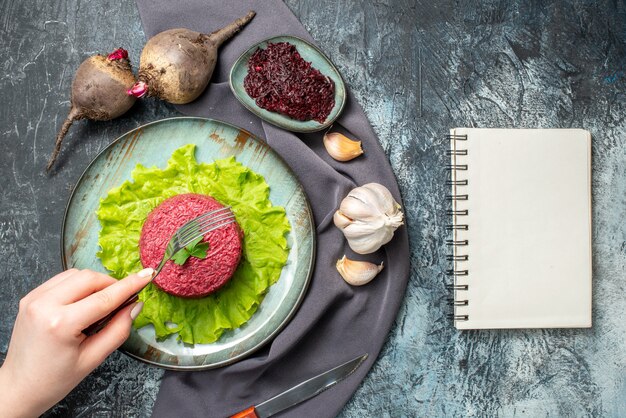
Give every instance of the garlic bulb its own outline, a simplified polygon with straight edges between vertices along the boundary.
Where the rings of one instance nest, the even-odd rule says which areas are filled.
[[[400,206],[393,198],[388,189],[377,183],[370,183],[354,189],[342,201],[339,209],[335,214],[333,219],[335,224],[344,234],[351,249],[357,253],[362,254],[372,253],[391,240],[396,229],[403,224],[403,214]]]
[[[326,149],[330,156],[336,160],[344,162],[353,159],[364,153],[361,147],[361,141],[352,140],[337,132],[334,132],[329,134],[325,134],[323,138],[323,142]]]
[[[344,255],[336,264],[336,268],[346,282],[355,286],[360,286],[368,283],[383,269],[384,265],[382,262],[378,265],[368,262],[351,260]]]

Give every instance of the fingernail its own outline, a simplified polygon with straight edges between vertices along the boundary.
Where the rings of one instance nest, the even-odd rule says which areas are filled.
[[[151,277],[153,275],[154,271],[152,268],[147,268],[138,272],[137,275],[138,277],[143,278]]]
[[[135,304],[130,313],[130,316],[132,320],[135,320],[142,310],[144,303],[140,301]]]

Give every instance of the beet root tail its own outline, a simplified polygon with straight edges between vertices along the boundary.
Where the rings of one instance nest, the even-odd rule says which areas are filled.
[[[228,25],[223,28],[213,32],[208,35],[208,39],[214,43],[217,48],[224,42],[229,39],[235,34],[241,30],[245,25],[253,19],[257,12],[251,10],[244,16],[234,21]]]
[[[60,152],[63,140],[74,121],[80,119],[78,111],[73,107],[65,120],[56,138],[55,145],[54,149],[48,161],[46,168],[46,172],[49,173],[51,168],[53,167]]]

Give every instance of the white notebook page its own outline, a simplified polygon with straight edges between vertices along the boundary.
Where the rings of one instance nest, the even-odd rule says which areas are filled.
[[[467,285],[467,290],[455,290],[455,301],[467,300],[467,306],[456,306],[455,315],[467,315],[468,321],[454,321],[458,329],[503,328],[590,327],[592,298],[591,269],[591,138],[589,132],[578,129],[453,129],[450,134],[467,135],[467,141],[452,141],[452,148],[469,150],[466,156],[452,156],[453,163],[467,165],[467,171],[454,170],[456,180],[468,179],[468,186],[456,186],[455,194],[467,194],[467,200],[455,200],[455,210],[468,210],[468,216],[455,216],[455,224],[468,224],[468,231],[456,230],[455,240],[467,240],[469,245],[454,247],[457,255],[468,254],[468,261],[455,261],[455,271],[468,270],[467,276],[456,276],[456,285]]]

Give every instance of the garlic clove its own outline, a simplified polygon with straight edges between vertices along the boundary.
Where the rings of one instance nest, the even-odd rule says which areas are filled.
[[[369,183],[362,186],[366,189],[373,192],[382,208],[384,213],[393,212],[399,205],[394,199],[389,190],[384,186],[380,184],[376,183]]]
[[[375,209],[376,214],[384,214],[388,216],[395,214],[400,209],[400,205],[396,202],[388,189],[384,186],[377,183],[368,183],[351,191],[348,196],[363,203],[365,205]]]
[[[384,268],[384,263],[377,265],[373,263],[362,261],[358,261],[349,259],[344,255],[336,264],[336,268],[345,281],[350,284],[356,286],[360,286],[368,283]]]
[[[333,219],[334,223],[338,228],[343,229],[350,225],[353,221],[338,210],[334,213]]]
[[[376,205],[372,205],[367,199],[363,199],[358,193],[353,195],[351,191],[342,201],[339,208],[339,211],[346,216],[351,219],[367,220],[376,218],[381,216],[382,214],[376,207]]]
[[[360,223],[351,225],[343,229],[343,232],[351,249],[358,254],[369,254],[375,252],[383,245],[389,242],[393,237],[395,230],[384,225],[375,226],[370,223]]]
[[[355,140],[351,140],[342,134],[337,132],[332,133],[328,133],[324,135],[323,140],[324,145],[329,155],[336,160],[344,162],[349,161],[364,153],[361,145],[361,141]]]

